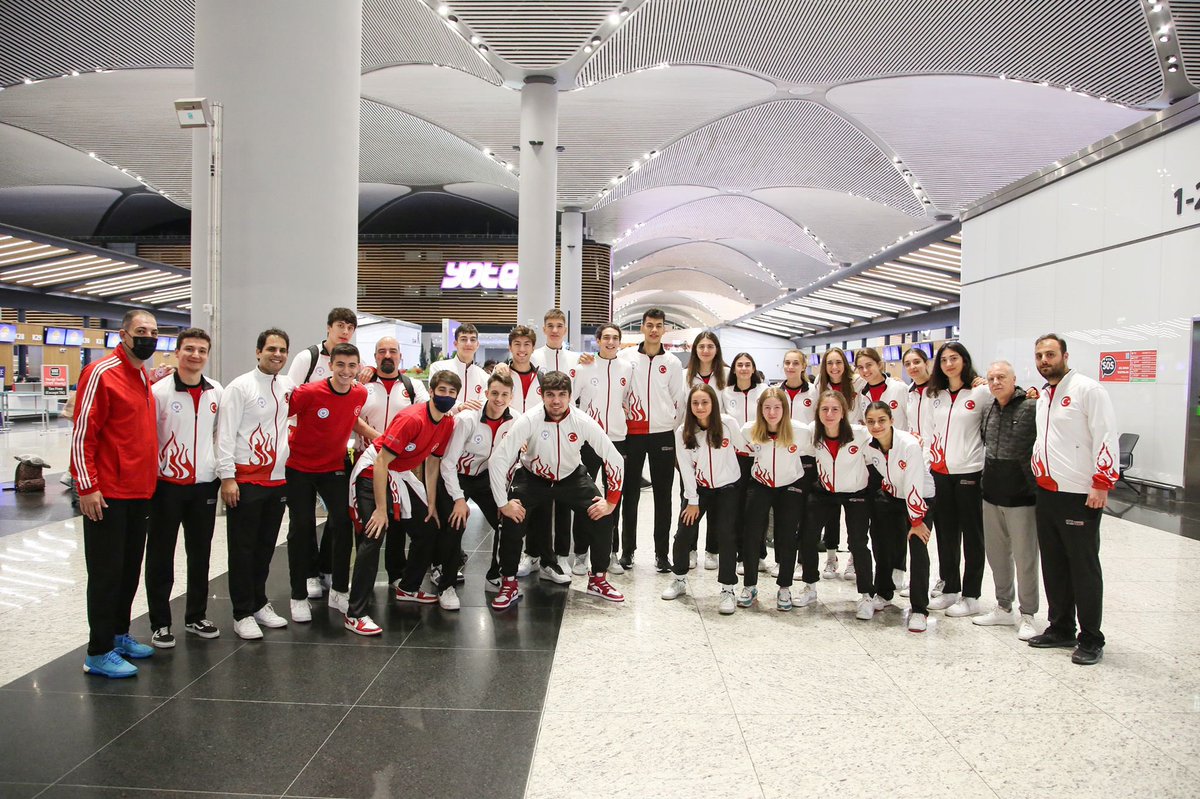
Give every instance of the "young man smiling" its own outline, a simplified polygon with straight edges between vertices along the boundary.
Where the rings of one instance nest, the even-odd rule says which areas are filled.
[[[473,324],[463,323],[454,331],[455,353],[453,357],[435,362],[430,366],[429,373],[430,378],[442,370],[451,371],[459,378],[461,389],[458,394],[459,403],[467,405],[471,410],[479,410],[482,406],[484,394],[488,376],[474,360],[479,347],[479,329]]]

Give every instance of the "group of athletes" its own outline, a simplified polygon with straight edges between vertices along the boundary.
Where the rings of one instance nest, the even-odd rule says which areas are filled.
[[[76,395],[71,467],[84,517],[90,635],[84,671],[113,678],[136,675],[135,660],[176,645],[169,602],[180,526],[187,556],[185,632],[205,640],[221,633],[207,613],[209,560],[218,500],[227,508],[228,578],[235,635],[250,640],[289,623],[268,599],[266,584],[284,513],[288,512],[289,616],[292,623],[312,622],[312,600],[323,600],[343,617],[346,630],[366,637],[383,632],[370,615],[381,550],[394,601],[460,609],[456,586],[464,581],[462,536],[471,513],[479,512],[495,533],[486,581],[498,612],[520,601],[523,576],[563,584],[586,575],[586,594],[617,603],[625,597],[608,579],[634,567],[643,468],[648,468],[653,501],[654,564],[670,580],[661,597],[673,600],[688,592],[688,572],[700,568],[700,521],[707,517],[702,569],[717,571],[722,615],[756,604],[760,571],[776,579],[779,611],[813,605],[821,579],[853,580],[857,589],[856,618],[866,621],[908,596],[907,630],[924,632],[930,609],[983,624],[1012,625],[1032,647],[1071,647],[1077,664],[1097,663],[1103,652],[1099,517],[1117,476],[1115,420],[1107,396],[1097,383],[1069,368],[1066,341],[1051,333],[1036,340],[1034,356],[1044,387],[1019,389],[1011,363],[993,362],[982,378],[962,343],[946,342],[931,359],[918,347],[902,356],[911,385],[888,376],[879,351],[829,349],[812,378],[801,350],[784,354],[784,381],[768,386],[750,352],[725,360],[716,332],[696,336],[687,364],[664,348],[665,313],[653,308],[642,315],[642,344],[625,348],[617,325],[599,326],[594,355],[568,351],[566,317],[558,308],[546,312],[541,333],[520,324],[509,333],[509,360],[486,369],[475,361],[479,331],[469,323],[454,330],[454,355],[430,366],[428,384],[405,375],[398,341],[380,338],[368,366],[352,342],[358,321],[352,309],[336,308],[328,314],[326,339],[290,357],[290,336],[276,327],[262,331],[256,343],[256,367],[223,386],[205,375],[211,337],[196,327],[178,333],[174,372],[155,382],[144,365],[157,347],[157,323],[147,311],[127,313],[115,352],[83,370]],[[144,566],[152,636],[148,646],[129,634],[131,609]],[[994,572],[997,605],[986,613],[980,597],[985,558]],[[1049,628],[1036,631],[1039,560],[1049,605]],[[928,543],[936,538],[939,572],[932,587]],[[843,516],[849,553],[842,568],[838,555]],[[328,511],[322,535],[318,536],[317,498]],[[673,512],[675,474],[680,475],[680,512]]]

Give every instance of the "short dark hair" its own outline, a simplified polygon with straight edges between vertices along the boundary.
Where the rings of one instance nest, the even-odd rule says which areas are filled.
[[[1035,347],[1042,342],[1046,340],[1053,340],[1058,343],[1062,354],[1067,354],[1067,344],[1064,338],[1055,333],[1051,332],[1038,337],[1035,342]]]
[[[572,389],[571,379],[568,375],[560,371],[555,370],[547,372],[540,376],[539,383],[541,389],[543,393],[551,391],[566,391],[570,393]]]
[[[257,339],[256,349],[260,351],[265,348],[268,338],[272,336],[281,337],[284,341],[286,346],[290,349],[290,339],[287,333],[283,330],[277,327],[273,327],[265,330],[260,333]]]
[[[869,404],[864,412],[864,419],[865,421],[866,414],[872,411],[881,411],[885,412],[889,419],[893,419],[893,412],[889,403],[881,401],[874,401]]]
[[[121,324],[121,329],[128,330],[131,324],[136,317],[140,315],[145,315],[155,320],[153,312],[149,310],[140,308],[129,309],[124,315]]]
[[[649,319],[653,319],[665,321],[666,317],[665,312],[661,309],[653,306],[645,311],[642,316],[642,325]]]
[[[493,382],[494,383],[499,383],[507,387],[511,390],[514,386],[513,380],[508,373],[499,373],[493,372],[489,378],[487,385],[489,390]]]
[[[470,323],[463,323],[457,327],[454,333],[454,340],[456,341],[463,335],[473,334],[478,336],[479,332],[477,327]]]
[[[212,341],[210,335],[204,330],[199,328],[191,327],[182,331],[178,334],[175,351],[179,353],[185,339],[197,339],[205,341],[211,349]]]
[[[620,339],[623,335],[621,328],[613,322],[607,322],[597,327],[595,333],[595,338],[599,339],[605,330],[610,328],[616,331]]]
[[[361,360],[360,350],[354,345],[349,343],[339,343],[333,347],[329,355],[331,362],[335,357],[342,356],[351,356],[356,359]]]
[[[429,383],[429,389],[431,393],[438,385],[447,384],[454,388],[457,393],[462,391],[462,381],[453,370],[444,369],[434,373],[430,378]]]
[[[535,346],[537,341],[536,332],[530,327],[523,325],[516,325],[510,332],[508,336],[508,342],[510,346],[517,338],[528,338]]]
[[[355,312],[351,309],[343,307],[334,307],[329,313],[327,319],[327,327],[331,326],[336,322],[345,322],[357,328],[357,317]]]

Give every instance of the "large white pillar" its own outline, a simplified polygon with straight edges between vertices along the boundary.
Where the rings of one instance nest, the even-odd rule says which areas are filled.
[[[583,214],[578,207],[568,207],[562,212],[560,228],[560,307],[568,316],[568,340],[573,350],[581,352],[582,346],[581,324],[582,306],[582,280]]]
[[[219,363],[213,363],[212,373],[226,381],[253,366],[255,340],[259,331],[275,325],[290,333],[292,354],[323,339],[328,309],[337,306],[355,307],[357,296],[357,224],[361,27],[361,0],[202,0],[195,9],[195,95],[222,103],[222,150],[223,160]],[[202,309],[208,295],[208,134],[203,130],[194,133],[192,243],[193,322],[203,324],[208,318]]]
[[[554,79],[547,76],[530,76],[526,81],[521,93],[521,117],[518,254],[520,266],[518,294],[518,321],[540,331],[544,313],[555,304],[556,189],[557,185],[557,92]]]

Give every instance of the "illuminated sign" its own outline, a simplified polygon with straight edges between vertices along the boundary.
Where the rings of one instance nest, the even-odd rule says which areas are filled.
[[[473,289],[478,288],[490,290],[515,291],[518,287],[519,266],[517,262],[506,262],[499,264],[489,261],[447,261],[441,285],[441,289]]]

